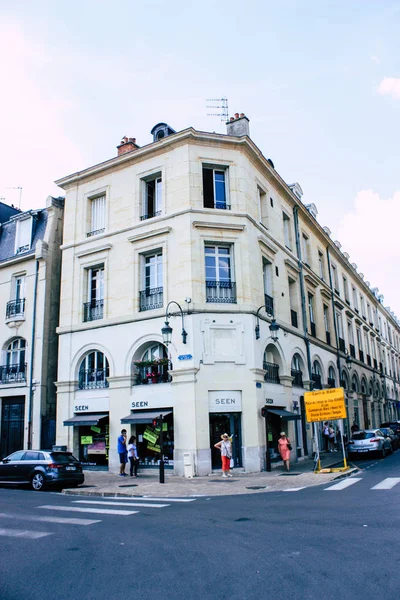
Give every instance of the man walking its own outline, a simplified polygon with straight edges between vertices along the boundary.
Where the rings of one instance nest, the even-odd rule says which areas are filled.
[[[125,429],[123,429],[120,436],[118,438],[118,452],[120,460],[120,471],[119,476],[124,477],[128,475],[125,472],[125,467],[127,462],[127,458],[126,437],[127,433]]]

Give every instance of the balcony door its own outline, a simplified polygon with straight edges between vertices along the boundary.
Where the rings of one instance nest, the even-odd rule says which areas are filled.
[[[0,455],[0,459],[5,457],[14,452],[23,448],[24,422],[24,418],[25,400],[23,396],[21,397],[3,398],[1,416],[1,434]]]

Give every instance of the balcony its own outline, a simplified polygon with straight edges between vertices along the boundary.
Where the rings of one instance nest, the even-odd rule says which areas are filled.
[[[264,296],[265,305],[267,314],[272,315],[274,315],[274,302],[272,297],[266,294]]]
[[[327,381],[328,385],[330,388],[334,388],[336,387],[336,383],[334,378],[332,378],[328,377]]]
[[[6,318],[11,320],[16,317],[20,317],[18,318],[24,317],[25,309],[25,298],[23,299],[17,299],[7,302],[6,309]]]
[[[88,322],[101,319],[103,318],[103,312],[104,300],[102,299],[100,300],[93,300],[84,304],[84,322]]]
[[[292,386],[303,387],[302,372],[301,370],[291,369],[291,375],[293,378]]]
[[[264,361],[263,363],[263,367],[266,371],[265,378],[264,376],[265,381],[271,383],[278,384],[280,383],[279,374],[279,365],[272,363]]]
[[[350,355],[353,359],[354,358],[356,357],[355,350],[355,346],[351,344],[349,346],[350,351]]]
[[[162,213],[162,211],[159,211],[151,213],[142,215],[141,214],[140,219],[141,221],[156,217],[161,215]]]
[[[105,228],[102,228],[100,229],[88,232],[86,233],[87,237],[90,237],[102,234],[105,230]]]
[[[235,282],[227,281],[220,281],[206,280],[206,302],[217,303],[236,303],[236,286]]]
[[[371,366],[372,362],[371,360],[371,356],[367,354],[367,362],[368,366]]]
[[[314,322],[311,322],[310,325],[310,332],[312,337],[316,337],[316,326]]]
[[[169,373],[169,370],[172,370],[172,363],[167,359],[160,359],[152,361],[135,361],[134,363],[137,371],[133,376],[132,386],[142,385],[167,383],[172,381],[172,377]]]
[[[322,389],[322,386],[321,375],[313,373],[311,376],[311,377],[313,384],[313,389]]]
[[[163,287],[156,288],[150,288],[139,292],[140,296],[140,311],[152,310],[163,307]]]
[[[104,368],[102,369],[88,369],[79,371],[79,382],[78,380],[79,389],[83,390],[86,389],[94,389],[107,388],[109,385],[107,378],[109,374],[108,372],[108,368]]]
[[[345,341],[344,339],[339,337],[339,349],[341,352],[345,352]]]
[[[298,328],[298,316],[296,311],[292,310],[291,311],[291,325],[294,327]]]
[[[331,345],[331,335],[329,331],[326,331],[326,340],[327,344]]]
[[[27,363],[23,363],[21,364],[12,364],[0,366],[0,384],[9,384],[22,383],[26,382]]]
[[[362,350],[359,350],[359,360],[362,362],[364,362],[364,354]]]

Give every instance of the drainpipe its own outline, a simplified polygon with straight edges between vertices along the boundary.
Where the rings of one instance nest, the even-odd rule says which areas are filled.
[[[36,260],[34,288],[33,306],[32,325],[31,348],[30,357],[30,370],[29,385],[28,408],[28,449],[32,449],[32,429],[33,395],[33,376],[34,354],[35,340],[36,318],[37,296],[38,279],[39,269],[39,260]]]

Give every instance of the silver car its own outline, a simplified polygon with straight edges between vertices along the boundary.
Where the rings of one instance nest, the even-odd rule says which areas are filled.
[[[363,430],[353,433],[352,437],[348,443],[348,454],[350,459],[352,456],[373,453],[377,453],[382,459],[387,455],[385,454],[392,452],[391,441],[389,436],[384,434],[380,429],[370,429],[366,430]]]

